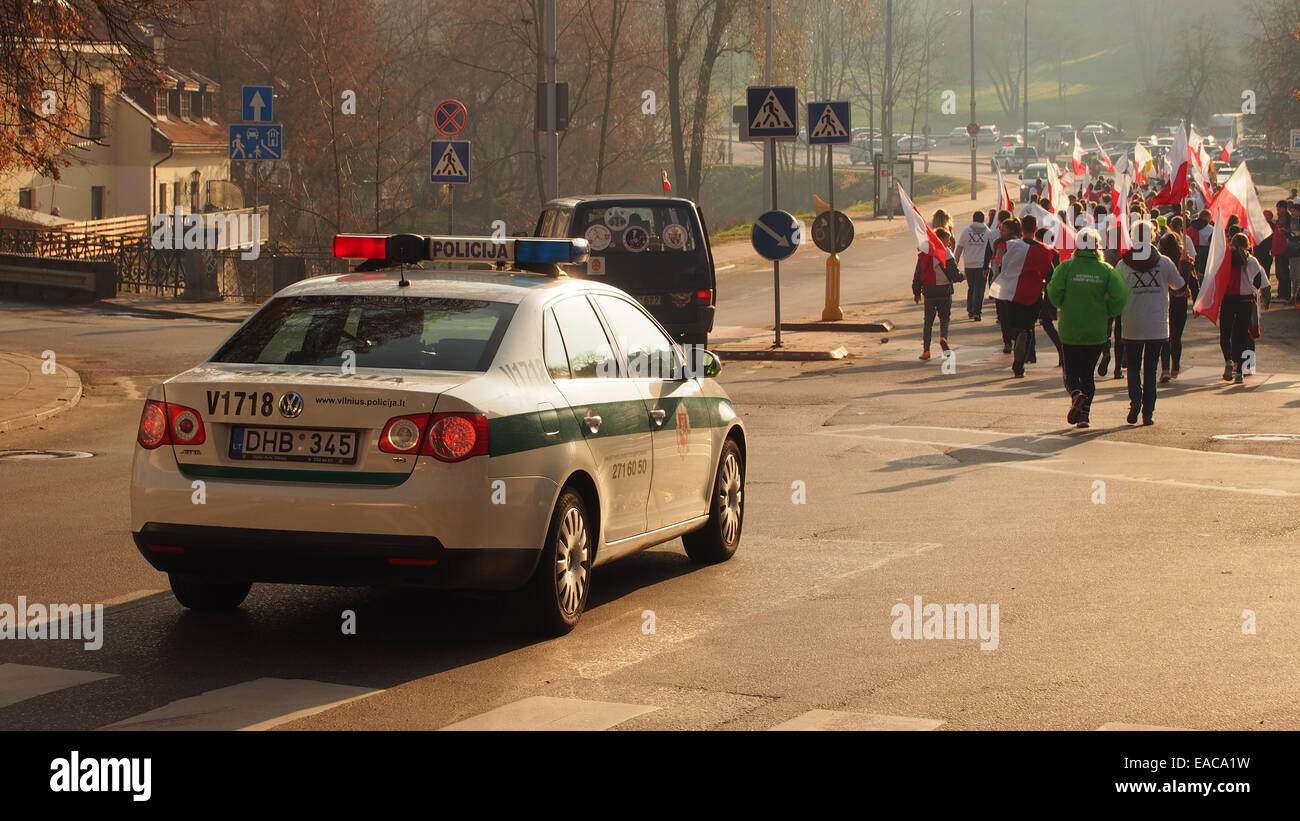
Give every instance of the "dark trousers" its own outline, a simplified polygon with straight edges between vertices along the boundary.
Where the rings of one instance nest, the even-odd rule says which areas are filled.
[[[1054,323],[1055,316],[1044,308],[1043,312],[1040,315],[1040,323],[1049,338],[1053,343],[1058,353],[1058,358],[1062,358],[1062,343]]]
[[[924,305],[923,344],[925,350],[929,350],[931,346],[932,334],[932,325],[937,314],[940,325],[940,337],[946,339],[948,335],[952,298],[951,294],[942,296],[924,296]]]
[[[966,268],[965,273],[968,288],[967,295],[967,314],[976,317],[981,317],[986,281],[984,273],[982,268]]]
[[[1164,341],[1138,341],[1126,340],[1125,346],[1129,369],[1127,381],[1130,404],[1134,406],[1140,406],[1144,417],[1149,417],[1153,415],[1157,392],[1156,371]]]
[[[1278,291],[1277,298],[1282,301],[1287,301],[1291,298],[1292,290],[1292,284],[1290,270],[1290,254],[1283,254],[1274,257],[1276,264],[1275,266],[1278,283]]]
[[[1095,368],[1100,357],[1107,344],[1089,345],[1063,344],[1063,380],[1065,388],[1072,397],[1078,391],[1085,397],[1083,408],[1085,412],[1089,409],[1095,393]]]
[[[1041,301],[1026,305],[1008,301],[1006,311],[1006,322],[1010,329],[1013,341],[1013,373],[1023,374],[1026,361],[1036,359],[1036,353],[1034,349],[1034,328],[1038,321],[1041,311]]]
[[[1124,353],[1124,345],[1122,337],[1122,316],[1114,316],[1109,319],[1108,324],[1108,329],[1113,339],[1113,356],[1114,366],[1117,371],[1125,366]]]
[[[1180,369],[1182,346],[1182,338],[1187,319],[1188,297],[1171,296],[1169,312],[1170,332],[1170,339],[1162,345],[1160,357],[1162,370],[1170,370],[1171,366],[1175,370]]]
[[[1225,362],[1233,362],[1239,365],[1242,361],[1242,352],[1248,348],[1249,328],[1254,316],[1254,296],[1228,294],[1224,296],[1219,318],[1220,346]]]
[[[1010,303],[1005,300],[995,300],[996,313],[1005,347],[1014,343],[1014,336],[1011,330],[1007,316],[1007,307]]]

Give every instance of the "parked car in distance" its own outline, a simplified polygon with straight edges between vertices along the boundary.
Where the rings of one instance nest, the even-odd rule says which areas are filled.
[[[1000,168],[1005,172],[1010,171],[1020,171],[1030,164],[1038,161],[1039,157],[1038,151],[1033,146],[1002,146],[994,155],[991,161],[991,170],[995,172]]]
[[[984,125],[979,128],[978,142],[982,144],[997,143],[1001,135],[997,125]]]
[[[964,145],[968,142],[969,138],[965,127],[957,127],[952,129],[948,136],[949,143],[953,145]]]

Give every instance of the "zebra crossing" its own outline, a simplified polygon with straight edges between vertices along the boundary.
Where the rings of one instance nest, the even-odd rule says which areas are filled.
[[[169,702],[163,706],[96,728],[103,731],[264,730],[381,694],[385,690],[312,680],[263,677],[214,689]],[[535,695],[502,704],[458,720],[441,728],[446,731],[610,731],[633,719],[665,709],[663,705],[630,703]],[[808,710],[766,728],[772,731],[933,731],[946,726],[943,719],[817,708]],[[0,709],[40,696],[112,678],[114,674],[9,663],[0,664]],[[1122,722],[1107,722],[1095,729],[1099,731],[1167,731],[1181,728]]]

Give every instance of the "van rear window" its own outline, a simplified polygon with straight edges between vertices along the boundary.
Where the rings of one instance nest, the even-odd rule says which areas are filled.
[[[580,210],[568,234],[577,237],[586,237],[593,253],[607,254],[670,254],[693,253],[698,249],[698,240],[693,223],[693,214],[686,207],[667,204],[635,207],[615,205],[589,207]]]

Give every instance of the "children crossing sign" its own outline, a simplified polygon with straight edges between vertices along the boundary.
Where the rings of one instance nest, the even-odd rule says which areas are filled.
[[[849,102],[813,102],[808,104],[809,144],[838,144],[850,142],[850,125]]]
[[[463,184],[470,182],[470,141],[450,140],[433,140],[431,144],[431,182],[438,184]]]
[[[754,138],[779,137],[794,137],[798,134],[796,99],[796,87],[748,87],[747,92],[747,117],[749,124],[749,137]]]

